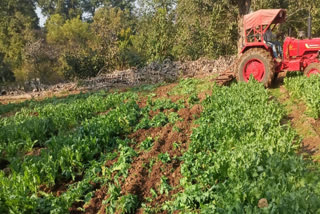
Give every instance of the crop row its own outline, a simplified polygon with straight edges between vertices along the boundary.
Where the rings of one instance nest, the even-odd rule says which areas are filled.
[[[34,146],[42,147],[49,138],[60,134],[67,133],[78,125],[80,122],[95,116],[97,113],[107,111],[130,98],[134,99],[134,93],[108,94],[98,94],[92,95],[84,99],[76,99],[71,102],[68,99],[64,102],[46,104],[46,105],[33,108],[27,108],[23,109],[14,116],[7,118],[2,118],[0,121],[0,153],[5,154],[6,158],[15,157],[19,153],[23,154],[27,151],[30,151]]]
[[[64,98],[54,97],[46,98],[42,100],[37,100],[31,99],[33,100],[27,100],[22,102],[5,104],[0,104],[0,118],[2,114],[5,114],[10,112],[14,113],[19,111],[24,108],[27,108],[32,109],[32,108],[44,106],[48,104],[53,104],[55,105],[61,103],[71,103],[76,100],[82,99],[83,100],[87,98],[93,94],[91,93],[82,93],[74,95],[70,95]],[[104,92],[99,92],[100,96],[104,94]],[[97,96],[97,93],[93,93],[96,94]]]
[[[296,98],[304,101],[307,106],[307,113],[312,117],[317,119],[320,115],[320,79],[317,75],[313,75],[310,77],[303,76],[289,77],[284,80],[285,86],[289,91],[290,95],[294,98]]]
[[[284,116],[284,112],[276,102],[270,101],[268,92],[260,85],[256,83],[248,84],[237,84],[227,88],[214,88],[213,95],[207,98],[203,104],[204,111],[201,117],[197,122],[198,126],[192,133],[190,145],[183,158],[184,162],[181,169],[183,177],[180,182],[184,190],[177,195],[175,200],[164,205],[163,209],[170,211],[178,210],[184,213],[194,212],[209,213],[316,213],[320,211],[320,180],[318,176],[319,168],[296,154],[299,142],[295,133],[287,124],[281,125],[281,120]],[[261,200],[265,203],[260,204]]]
[[[34,108],[23,109],[13,117],[0,120],[5,131],[0,130],[2,152],[10,162],[9,170],[0,171],[0,213],[68,213],[71,206],[86,207],[94,196],[96,188],[104,186],[107,191],[103,203],[106,213],[132,213],[139,207],[144,208],[146,213],[158,212],[151,207],[144,207],[137,195],[124,193],[121,186],[128,174],[133,158],[141,152],[147,152],[154,144],[154,139],[148,137],[137,147],[133,145],[137,142],[127,139],[127,135],[137,130],[163,126],[169,123],[173,124],[181,119],[176,111],[185,107],[185,101],[180,100],[175,103],[168,99],[152,99],[153,95],[149,96],[146,106],[141,109],[136,102],[136,93],[127,92],[120,94],[98,94],[71,101],[61,102],[54,105],[50,103]],[[320,212],[320,190],[319,167],[297,155],[300,141],[293,129],[282,121],[285,113],[279,104],[271,100],[268,92],[260,84],[252,82],[248,84],[236,84],[229,87],[214,87],[212,96],[207,97],[203,103],[204,110],[193,132],[188,150],[183,156],[181,170],[183,177],[180,181],[182,190],[175,196],[173,201],[165,203],[162,208],[170,213],[177,210],[184,214],[197,212],[208,213],[314,213]],[[167,194],[171,189],[166,177],[162,176],[157,191],[150,189],[152,195]],[[167,163],[171,157],[166,153],[160,153],[155,160]],[[54,190],[61,185],[66,185],[66,191],[59,195]],[[196,84],[189,80],[178,85],[176,91],[181,87]],[[49,121],[49,131],[43,131],[43,120]],[[38,154],[31,150],[36,146],[39,150]],[[16,153],[21,153],[20,158],[15,158]],[[21,131],[14,131],[10,134],[10,128]],[[111,159],[113,164],[105,166]],[[136,152],[133,147],[140,148]],[[5,139],[8,132],[9,140]]]
[[[10,166],[11,171],[8,177],[1,170],[0,175],[1,188],[0,199],[0,205],[5,211],[16,212],[37,212],[44,213],[48,210],[53,210],[47,205],[41,203],[41,198],[37,197],[40,185],[53,186],[61,181],[70,180],[82,175],[84,170],[91,165],[90,161],[97,159],[102,154],[110,153],[118,146],[117,140],[127,133],[131,131],[138,119],[139,115],[139,108],[134,101],[129,101],[125,103],[121,103],[107,114],[87,120],[83,121],[81,127],[71,134],[54,136],[44,144],[45,148],[41,151],[40,155],[31,155],[24,157],[23,162],[16,163],[12,162]]]
[[[67,213],[69,208],[76,202],[80,201],[85,205],[93,197],[95,189],[93,183],[103,186],[107,186],[109,198],[103,202],[107,207],[107,212],[112,213],[120,210],[125,213],[135,210],[139,204],[137,196],[129,194],[125,195],[121,194],[121,188],[116,181],[120,178],[125,179],[128,175],[128,170],[131,165],[132,158],[138,154],[131,147],[135,142],[126,139],[126,135],[137,129],[160,126],[170,123],[174,123],[180,119],[176,112],[160,112],[167,109],[177,110],[185,106],[181,103],[177,104],[167,99],[162,99],[153,101],[150,97],[146,106],[142,109],[137,105],[134,94],[111,94],[105,97],[97,96],[91,96],[81,102],[81,107],[77,100],[66,105],[62,103],[51,109],[49,104],[30,111],[23,110],[15,116],[6,120],[11,122],[13,127],[21,125],[17,121],[21,120],[22,125],[26,120],[40,118],[62,117],[66,115],[65,111],[69,112],[69,117],[81,118],[74,120],[81,124],[67,122],[67,124],[77,125],[72,131],[66,132],[62,131],[50,136],[45,136],[38,154],[36,153],[25,154],[18,158],[10,157],[9,171],[0,171],[0,213]],[[78,111],[77,107],[81,108],[82,105],[93,105],[92,113],[79,116],[82,112]],[[67,191],[58,196],[53,190],[60,185],[72,182],[67,185]],[[139,149],[146,150],[152,146],[152,139]],[[115,163],[109,167],[105,166],[106,161],[116,159]],[[161,110],[152,119],[149,112],[158,110]],[[31,138],[32,132],[22,132],[26,137]],[[38,111],[38,116],[30,116],[29,112]],[[107,110],[106,114],[95,114],[102,110]],[[66,123],[62,120],[54,120],[58,123]],[[15,151],[21,152],[21,148],[17,147]],[[39,137],[43,137],[44,133],[39,132]],[[59,125],[52,122],[53,128]],[[60,105],[64,107],[62,114]],[[9,149],[12,144],[8,140]]]

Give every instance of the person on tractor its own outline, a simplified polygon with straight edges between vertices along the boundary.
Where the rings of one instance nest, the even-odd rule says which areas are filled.
[[[270,26],[266,31],[264,35],[264,40],[268,46],[272,48],[274,58],[278,58],[280,54],[280,58],[282,58],[282,56],[283,52],[282,47],[279,41],[274,40],[272,39],[276,37],[272,34],[272,33],[270,29]]]

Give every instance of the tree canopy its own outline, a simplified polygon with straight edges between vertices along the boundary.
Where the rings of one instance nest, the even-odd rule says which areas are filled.
[[[1,0],[0,5],[0,82],[17,81],[21,83],[38,78],[42,81],[49,83],[64,80],[94,76],[101,70],[123,69],[133,66],[142,66],[147,63],[168,58],[175,60],[194,60],[201,57],[216,58],[220,56],[237,54],[237,50],[241,23],[241,18],[244,14],[264,8],[282,8],[287,9],[287,22],[282,25],[279,33],[287,36],[290,28],[291,36],[297,36],[297,32],[301,30],[307,31],[307,20],[309,9],[313,17],[313,36],[320,36],[320,10],[316,6],[320,4],[320,0],[205,0],[201,1],[195,0],[27,0]],[[38,24],[39,20],[35,11],[37,7],[41,8],[44,15],[48,17],[44,28],[40,28]]]

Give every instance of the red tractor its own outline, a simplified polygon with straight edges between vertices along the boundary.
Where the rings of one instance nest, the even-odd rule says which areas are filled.
[[[262,83],[267,87],[270,86],[276,74],[286,71],[300,71],[309,76],[313,74],[320,74],[320,59],[319,55],[320,47],[320,38],[311,38],[311,19],[309,16],[308,27],[308,39],[297,39],[288,37],[284,40],[283,47],[283,56],[280,60],[275,58],[271,48],[264,40],[264,35],[268,29],[272,30],[279,24],[284,22],[286,17],[286,10],[280,9],[263,9],[244,16],[244,44],[240,53],[241,55],[238,61],[236,71],[236,77],[238,81],[248,81],[251,75],[258,81]]]

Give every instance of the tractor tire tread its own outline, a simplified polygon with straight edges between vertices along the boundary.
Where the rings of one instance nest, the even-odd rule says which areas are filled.
[[[240,76],[242,73],[242,71],[240,71],[240,67],[243,62],[244,59],[250,56],[253,56],[258,55],[264,58],[268,63],[268,65],[266,65],[267,69],[269,69],[269,72],[267,72],[268,77],[267,77],[265,82],[263,82],[264,86],[268,88],[269,87],[271,86],[275,75],[275,63],[270,53],[264,49],[260,48],[252,48],[248,50],[248,51],[241,55],[237,63],[236,69],[236,78],[238,82],[241,81]]]
[[[304,75],[308,76],[308,74],[310,71],[310,70],[315,68],[320,71],[320,63],[318,62],[313,62],[315,63],[310,63],[305,69],[303,72],[304,72]]]

